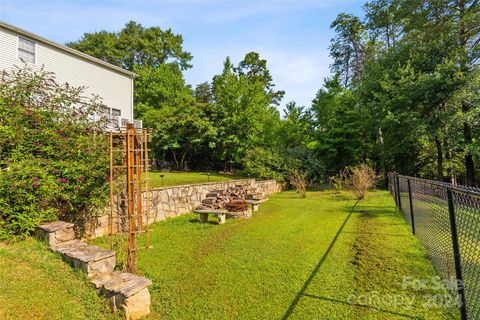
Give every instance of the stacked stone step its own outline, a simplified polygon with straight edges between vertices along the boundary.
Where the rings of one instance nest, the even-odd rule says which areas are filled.
[[[82,241],[76,239],[70,241],[64,242],[51,247],[51,250],[62,254],[68,262],[78,269],[86,273],[88,279],[99,275],[113,272],[116,263],[115,252],[110,250],[106,250],[95,246],[89,245]]]
[[[96,246],[90,245],[80,240],[76,239],[73,224],[61,221],[57,221],[39,226],[36,233],[37,238],[47,241],[51,250],[62,254],[66,260],[76,268],[82,270],[95,286],[98,289],[110,300],[110,304],[114,312],[121,308],[124,312],[126,319],[133,320],[142,318],[146,316],[150,313],[150,307],[151,301],[148,286],[152,284],[150,280],[128,273],[114,272],[114,268],[116,263],[115,252],[111,250],[107,250]]]
[[[46,241],[49,245],[50,249],[51,248],[65,242],[67,242],[75,239],[74,225],[72,223],[68,223],[61,221],[57,221],[39,226],[36,232],[36,237],[41,240]]]
[[[110,302],[111,309],[115,312],[119,310],[123,310],[127,319],[139,319],[149,314],[150,312],[150,303],[151,299],[148,287],[152,284],[151,280],[129,273],[116,271],[109,274],[105,274],[95,277],[91,281],[100,292],[108,298]]]

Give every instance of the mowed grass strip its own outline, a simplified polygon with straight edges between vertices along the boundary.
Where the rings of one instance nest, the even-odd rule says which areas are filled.
[[[218,173],[196,172],[166,172],[152,171],[149,173],[150,181],[150,188],[159,188],[163,186],[168,187],[173,186],[213,182],[226,181],[239,178],[231,175],[226,175]],[[163,175],[163,184],[162,186],[162,182],[161,175]]]
[[[228,220],[226,225],[200,224],[196,215],[190,214],[151,225],[150,240],[152,247],[149,252],[140,248],[138,258],[138,269],[155,283],[151,286],[153,319],[399,319],[451,319],[457,316],[456,309],[430,306],[429,296],[444,293],[430,290],[418,291],[403,286],[404,277],[429,280],[435,273],[422,247],[411,234],[408,226],[396,211],[390,195],[384,191],[372,192],[356,206],[349,218],[349,213],[356,201],[347,193],[338,194],[332,191],[308,192],[306,199],[298,198],[294,192],[285,192],[271,196],[269,201],[261,205],[261,210],[248,220]],[[379,303],[377,297],[407,297],[412,304],[385,299]],[[145,236],[141,236],[138,242],[139,248],[145,246]],[[95,242],[107,246],[108,239],[99,239]]]
[[[123,319],[119,314],[115,316],[110,312],[106,298],[99,297],[93,286],[86,280],[84,275],[74,270],[57,255],[49,251],[46,245],[33,239],[25,240],[10,244],[0,243],[0,319],[10,319],[14,320],[27,319],[43,319],[48,320],[59,319]]]

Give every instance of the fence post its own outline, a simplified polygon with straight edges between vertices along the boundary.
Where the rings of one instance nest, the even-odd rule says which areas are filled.
[[[411,182],[409,178],[407,178],[407,182],[409,198],[410,209],[411,219],[412,233],[415,234],[415,224],[413,206],[412,195],[411,186]]]
[[[447,195],[448,205],[450,220],[451,233],[453,250],[454,256],[455,267],[457,282],[457,291],[459,298],[461,317],[462,320],[468,320],[467,314],[464,287],[462,274],[460,253],[458,239],[457,229],[455,215],[455,211],[452,193],[451,189],[447,187]]]
[[[392,175],[392,187],[393,193],[392,195],[394,198],[396,206],[398,207],[398,203],[397,186],[396,180],[397,182],[397,175],[398,174],[394,173]]]
[[[400,212],[402,210],[401,201],[400,187],[399,180],[399,176],[400,175],[396,174],[396,187],[397,191],[398,203],[397,202],[398,206]]]

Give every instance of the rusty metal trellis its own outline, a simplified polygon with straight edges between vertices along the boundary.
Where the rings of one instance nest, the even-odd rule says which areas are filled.
[[[109,179],[110,185],[110,204],[108,222],[108,229],[110,236],[110,244],[113,248],[112,234],[119,233],[117,245],[127,254],[127,262],[126,269],[131,273],[136,273],[137,234],[146,232],[146,249],[149,250],[149,229],[148,225],[150,220],[149,214],[150,208],[148,144],[151,138],[151,130],[141,129],[136,129],[133,124],[128,124],[126,129],[107,133],[109,137],[110,171]],[[126,249],[122,239],[125,234],[127,238]]]

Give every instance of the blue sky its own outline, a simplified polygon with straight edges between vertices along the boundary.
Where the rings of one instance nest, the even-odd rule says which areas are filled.
[[[230,0],[218,1],[196,0],[170,1],[162,0],[0,0],[0,20],[7,22],[60,43],[79,39],[83,33],[101,30],[115,31],[120,30],[127,21],[132,20],[139,22],[146,26],[159,26],[164,29],[170,28],[176,33],[182,34],[184,39],[184,49],[194,54],[193,68],[185,72],[186,81],[192,85],[211,80],[214,75],[220,73],[226,56],[230,56],[235,64],[248,52],[257,51],[267,61],[277,88],[287,91],[281,107],[289,101],[293,100],[300,104],[309,106],[317,91],[322,85],[323,79],[329,75],[329,65],[331,61],[328,55],[328,46],[333,33],[329,26],[339,12],[347,12],[360,15],[364,0],[242,0]]]

